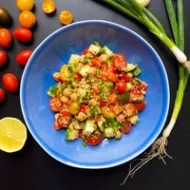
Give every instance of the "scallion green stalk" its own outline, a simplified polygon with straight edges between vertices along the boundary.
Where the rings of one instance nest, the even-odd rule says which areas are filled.
[[[144,7],[142,6],[134,0],[124,0],[127,2],[125,3],[124,4],[122,0],[116,0],[118,1],[112,0],[100,0],[108,4],[117,9],[123,13],[127,15],[132,17],[137,20],[145,26],[167,46],[171,51],[174,55],[180,64],[181,63],[190,73],[190,62],[188,61],[186,56],[176,45],[169,37],[158,28],[159,27],[147,17],[144,11]]]

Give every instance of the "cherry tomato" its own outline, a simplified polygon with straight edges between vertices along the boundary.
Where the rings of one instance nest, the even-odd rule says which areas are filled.
[[[117,101],[117,96],[114,94],[110,94],[108,97],[108,102],[112,104],[112,103],[116,103]]]
[[[129,81],[129,79],[125,73],[123,72],[119,74],[119,79],[122,80],[127,81],[125,82]]]
[[[77,74],[76,72],[75,77],[77,81],[81,81],[82,80],[82,76],[78,73]]]
[[[50,101],[50,109],[54,112],[59,112],[61,110],[62,106],[63,105],[61,100],[59,98],[55,97],[56,98],[52,98]]]
[[[70,117],[71,115],[71,113],[65,110],[63,111],[61,111],[61,113],[63,116],[67,116]]]
[[[17,28],[13,31],[13,35],[15,38],[16,39],[21,42],[29,42],[32,38],[32,33],[29,29],[25,28]]]
[[[26,28],[31,28],[35,25],[36,21],[36,17],[35,16],[32,12],[28,11],[24,11],[20,13],[19,18],[19,22],[21,25],[22,26]]]
[[[106,106],[106,102],[101,100],[100,101],[100,107],[105,107]]]
[[[145,101],[141,101],[141,102],[134,103],[134,105],[138,111],[143,111],[144,110],[146,106],[146,102]]]
[[[122,54],[115,54],[113,57],[113,65],[118,69],[116,70],[123,71],[127,66],[127,62],[125,58]]]
[[[96,134],[92,135],[86,138],[86,142],[90,145],[95,146],[101,143],[101,142],[104,138],[104,135],[103,134],[95,135]]]
[[[137,114],[137,110],[134,104],[130,103],[128,103],[124,105],[124,108],[126,112],[126,116],[129,117],[130,117]]]
[[[16,60],[17,64],[22,65],[20,66],[25,66],[29,59],[32,54],[32,51],[30,50],[24,50],[22,51],[17,55]]]
[[[22,11],[28,11],[32,10],[32,9],[34,5],[34,0],[17,0],[17,7]]]
[[[59,122],[55,121],[53,127],[54,125],[55,130],[60,130],[61,128],[58,123]]]
[[[6,95],[3,89],[0,88],[0,103],[4,101]]]
[[[83,104],[82,106],[81,104],[80,110],[81,112],[86,113],[87,111],[87,106]]]
[[[0,51],[0,69],[7,61],[7,53],[5,51],[1,50]]]
[[[60,13],[59,19],[61,23],[65,25],[70,24],[73,20],[73,16],[71,12],[67,10],[63,11]]]
[[[4,47],[5,48],[9,47],[12,43],[12,37],[10,33],[7,29],[3,28],[1,29],[0,30],[0,46]]]
[[[57,122],[61,128],[66,128],[69,122],[70,118],[70,116],[67,116],[59,115],[58,119],[57,117]]]
[[[119,80],[116,84],[116,90],[121,94],[125,92],[127,87],[126,84],[127,83],[123,80]]]
[[[44,0],[42,4],[42,8],[45,13],[49,14],[54,12],[56,8],[56,5],[54,1],[52,0]]]
[[[4,74],[2,80],[2,82],[4,86],[7,91],[13,92],[17,91],[18,87],[19,87],[19,83],[17,78],[11,73],[6,73],[8,74]]]
[[[122,125],[121,129],[122,133],[127,134],[131,131],[131,123],[127,121],[125,121]]]

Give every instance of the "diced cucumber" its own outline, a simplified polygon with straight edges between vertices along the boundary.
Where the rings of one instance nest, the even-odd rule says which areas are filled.
[[[126,119],[132,124],[135,125],[139,122],[139,118],[138,115],[133,115],[135,116],[132,116]]]
[[[77,54],[72,54],[68,63],[70,64],[75,63],[79,63],[80,59],[81,56]]]
[[[83,134],[86,136],[90,136],[94,131],[96,126],[95,125],[94,120],[87,120],[86,123],[84,131],[83,129]]]
[[[89,65],[84,65],[80,70],[79,72],[83,77],[87,77],[90,71],[90,67],[91,68]]]
[[[114,129],[110,127],[107,128],[106,127],[104,133],[105,137],[110,138],[114,137],[115,133],[114,135]]]
[[[66,134],[66,140],[71,141],[73,141],[78,138],[78,135],[79,131],[77,130],[73,130],[67,129]]]
[[[105,53],[103,54],[109,55],[107,56],[111,57],[113,56],[113,52],[106,46],[103,46],[101,51]]]
[[[126,67],[125,72],[129,72],[133,70],[137,67],[137,64],[129,64],[128,62],[127,69]]]
[[[91,45],[90,46],[88,50],[90,52],[95,55],[96,55],[100,52],[101,48],[100,46],[97,46],[93,44]]]
[[[133,71],[133,75],[136,76],[137,76],[141,73],[141,69],[139,67],[135,68],[135,70]]]
[[[56,95],[56,91],[57,93],[58,87],[56,86],[51,86],[53,87],[49,87],[51,88],[49,89],[47,94],[51,97],[55,97]]]

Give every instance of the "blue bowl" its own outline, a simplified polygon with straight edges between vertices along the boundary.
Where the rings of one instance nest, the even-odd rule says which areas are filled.
[[[128,161],[136,157],[148,148],[158,136],[163,128],[167,117],[169,105],[169,87],[167,75],[162,61],[156,52],[149,43],[136,33],[129,29],[120,25],[105,21],[98,21],[88,21],[78,22],[59,29],[46,38],[36,49],[30,59],[26,67],[22,78],[20,94],[21,106],[25,121],[31,134],[41,147],[51,156],[62,163],[73,167],[94,169],[103,168],[107,168],[119,165]],[[58,132],[54,130],[53,125],[54,119],[54,115],[49,108],[49,98],[47,95],[48,88],[55,84],[52,75],[59,70],[63,63],[67,63],[71,54],[79,54],[94,41],[97,41],[108,46],[115,52],[123,53],[130,62],[138,63],[142,71],[140,78],[148,83],[149,87],[146,95],[147,107],[143,112],[139,114],[140,120],[139,124],[132,129],[131,133],[127,135],[123,135],[122,139],[118,140],[104,140],[98,147],[90,146],[84,147],[80,139],[73,142],[67,142],[65,139],[65,131],[62,130]]]

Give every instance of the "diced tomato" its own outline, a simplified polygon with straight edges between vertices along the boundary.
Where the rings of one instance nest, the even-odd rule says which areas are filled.
[[[105,62],[104,65],[103,63],[101,67],[102,71],[104,71],[108,72],[108,66]]]
[[[82,53],[82,55],[86,55],[88,51],[88,48],[84,49],[84,51]]]
[[[108,72],[111,73],[109,72],[113,73],[116,73],[117,69],[116,67],[112,66],[108,68]]]
[[[128,82],[129,80],[128,76],[123,72],[119,74],[119,78],[120,80],[124,80],[124,81]]]
[[[57,117],[57,122],[61,128],[66,128],[68,125],[71,117],[69,116],[65,116],[59,115],[58,119]]]
[[[100,62],[98,58],[99,57],[94,57],[92,60],[92,65],[93,67],[97,67],[97,69],[100,65]]]
[[[103,80],[107,80],[108,78],[108,74],[110,74],[106,71],[102,71],[101,74],[101,79]]]
[[[106,102],[101,100],[100,101],[100,107],[105,107],[106,106]]]
[[[70,98],[66,103],[68,106],[72,104],[72,100]]]
[[[134,105],[138,111],[143,111],[144,110],[146,106],[146,102],[145,101],[141,101],[141,102],[134,103]]]
[[[119,80],[116,84],[116,90],[121,94],[125,92],[127,87],[126,84],[127,83],[123,80]]]
[[[121,129],[122,133],[127,134],[131,131],[131,123],[127,121],[125,121],[122,125]]]
[[[59,122],[55,121],[53,126],[54,126],[55,131],[56,130],[60,130],[61,128],[58,123]]]
[[[82,80],[82,76],[78,73],[77,74],[76,72],[75,77],[77,81],[81,81]]]
[[[113,65],[118,69],[116,70],[123,71],[127,66],[127,62],[124,56],[125,55],[119,54],[115,54],[113,57]]]
[[[87,143],[88,144],[94,146],[95,146],[101,143],[104,138],[104,135],[102,134],[98,134],[100,135],[92,135],[88,137],[85,139]]]
[[[114,94],[110,94],[108,97],[108,102],[111,103],[116,103],[117,101],[117,96]]]
[[[82,130],[79,130],[78,137],[81,138],[82,138]]]
[[[114,82],[116,82],[118,79],[118,75],[114,73],[108,73],[108,79]]]
[[[70,117],[71,115],[71,113],[65,110],[60,113],[64,116],[66,116]]]
[[[81,104],[80,110],[81,112],[86,113],[87,111],[87,106],[83,104],[82,106]]]
[[[54,97],[56,98],[52,98],[50,101],[50,105],[49,103],[50,107],[50,109],[54,112],[59,112],[61,109],[63,104],[61,100],[57,97]]]
[[[133,105],[135,104],[129,103],[128,103],[124,105],[124,108],[126,112],[126,116],[129,117],[137,114],[137,110],[135,106]]]
[[[109,107],[111,111],[115,113],[117,115],[122,112],[122,107],[118,104],[111,104]]]

